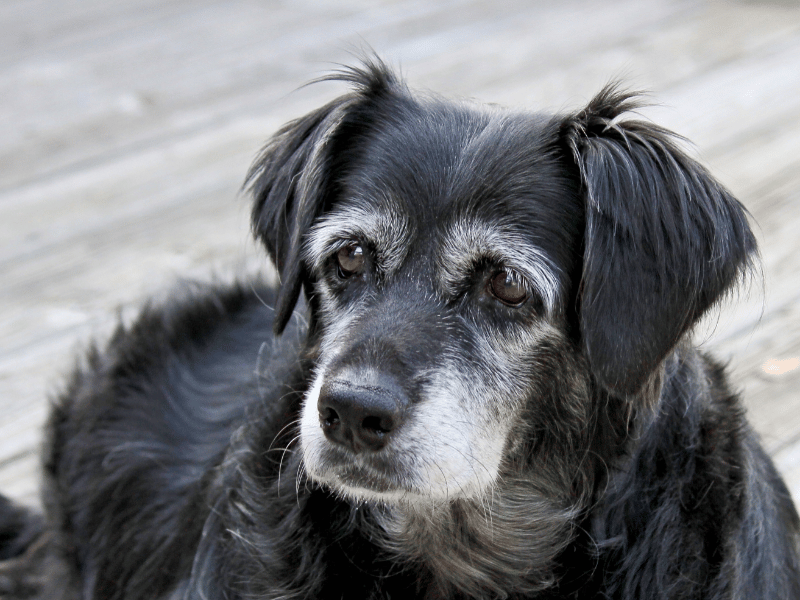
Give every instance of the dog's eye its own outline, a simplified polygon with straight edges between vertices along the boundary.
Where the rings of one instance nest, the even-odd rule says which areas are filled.
[[[365,258],[363,248],[360,244],[353,242],[338,250],[336,257],[339,277],[346,278],[360,272],[363,268]]]
[[[520,275],[512,270],[505,269],[493,275],[489,283],[489,288],[492,295],[505,304],[512,307],[521,305],[528,299],[528,293]]]

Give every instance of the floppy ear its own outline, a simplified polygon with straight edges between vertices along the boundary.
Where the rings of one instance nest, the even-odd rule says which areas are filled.
[[[303,237],[313,223],[334,201],[334,173],[340,165],[334,163],[347,140],[342,140],[343,123],[364,104],[397,85],[394,75],[377,59],[366,59],[362,68],[348,68],[320,80],[347,81],[355,86],[354,92],[343,96],[315,111],[284,126],[268,143],[249,171],[245,184],[254,199],[251,217],[252,228],[257,238],[263,242],[280,275],[281,287],[276,304],[274,328],[277,335],[282,332],[291,316],[303,285],[311,281],[301,260]]]
[[[742,205],[698,164],[676,147],[674,134],[648,122],[620,119],[625,112],[641,106],[633,94],[619,91],[615,85],[609,85],[580,113],[562,122],[562,133],[576,163],[580,175],[586,210],[583,267],[579,302],[581,336],[593,372],[600,385],[620,396],[635,395],[689,327],[746,271],[757,248]]]
[[[277,334],[282,332],[291,316],[306,276],[299,258],[303,235],[322,211],[327,198],[330,185],[329,148],[331,137],[341,123],[354,98],[345,96],[283,127],[269,142],[251,168],[246,181],[254,200],[251,216],[252,227],[255,235],[265,246],[280,276],[281,286],[275,309],[274,328]]]

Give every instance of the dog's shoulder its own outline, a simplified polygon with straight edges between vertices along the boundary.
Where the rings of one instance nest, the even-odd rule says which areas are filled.
[[[789,493],[745,417],[743,405],[727,380],[723,364],[685,343],[680,345],[663,366],[661,399],[641,429],[634,434],[630,453],[610,478],[607,491],[593,515],[596,539],[604,550],[606,583],[623,597],[658,597],[658,589],[684,589],[690,598],[701,582],[716,581],[718,586],[744,586],[741,597],[759,597],[763,590],[772,590],[770,597],[799,597],[797,551],[800,546],[800,524]],[[733,590],[719,588],[718,597],[727,597]],[[667,572],[662,568],[666,563],[675,567]]]

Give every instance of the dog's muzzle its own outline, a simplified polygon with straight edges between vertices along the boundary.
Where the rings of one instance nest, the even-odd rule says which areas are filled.
[[[327,439],[356,453],[366,453],[379,451],[386,446],[392,435],[400,426],[409,403],[408,397],[392,376],[371,372],[368,377],[359,376],[353,373],[340,373],[337,377],[326,382],[321,388],[317,404],[321,427]]]

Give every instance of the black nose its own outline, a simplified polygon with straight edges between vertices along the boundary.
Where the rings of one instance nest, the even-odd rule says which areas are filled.
[[[318,408],[321,426],[328,440],[344,446],[355,452],[378,451],[388,443],[391,434],[399,428],[408,403],[407,395],[390,377],[370,377],[370,382],[361,382],[358,377],[344,381],[340,376],[322,385],[318,401]]]

